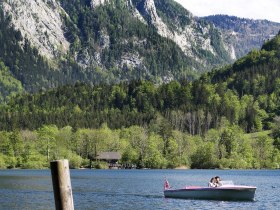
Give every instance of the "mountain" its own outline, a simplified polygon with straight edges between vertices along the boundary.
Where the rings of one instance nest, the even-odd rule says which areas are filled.
[[[2,0],[0,4],[0,58],[16,82],[18,80],[25,91],[32,92],[54,88],[66,84],[73,84],[77,82],[83,82],[91,85],[104,83],[108,84],[141,79],[151,81],[157,84],[165,83],[174,80],[192,80],[196,78],[202,73],[216,67],[233,62],[236,56],[239,57],[239,48],[244,53],[248,46],[240,39],[233,39],[217,26],[206,19],[194,17],[191,13],[173,0],[74,0]],[[8,97],[13,91],[8,91],[3,98]]]
[[[22,82],[23,87],[28,91],[36,91],[78,81],[86,82],[91,84],[104,83],[113,83],[135,79],[147,79],[159,83],[177,79],[191,79],[201,72],[221,64],[231,62],[231,58],[224,43],[220,32],[211,24],[193,17],[191,13],[172,0],[163,1],[155,0],[82,0],[73,1],[67,0],[19,0],[15,1],[5,0],[0,3],[1,14],[2,36],[0,42],[3,50],[0,57],[10,70],[16,79]],[[9,34],[3,33],[10,30]],[[10,49],[15,49],[12,54]]]
[[[205,20],[214,24],[218,28],[222,31],[223,37],[227,45],[232,47],[234,53],[232,57],[240,58],[244,56],[248,53],[253,49],[260,49],[264,42],[272,38],[279,32],[280,28],[280,23],[273,22],[266,20],[256,20],[243,18],[239,18],[234,16],[222,15],[212,15],[214,16],[209,16],[202,18]]]

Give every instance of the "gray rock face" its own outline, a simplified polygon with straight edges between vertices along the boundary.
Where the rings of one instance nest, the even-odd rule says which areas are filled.
[[[6,15],[11,15],[13,26],[21,32],[23,37],[25,37],[30,41],[32,45],[38,49],[40,53],[48,58],[53,58],[57,55],[66,53],[68,50],[70,45],[64,36],[63,25],[60,14],[64,12],[56,0],[4,0],[2,3],[2,7]]]
[[[203,26],[197,21],[194,18],[191,14],[187,17],[191,19],[191,24],[182,27],[174,21],[175,30],[170,28],[162,19],[158,14],[157,11],[154,0],[143,0],[143,10],[138,10],[137,14],[142,15],[143,19],[148,19],[151,24],[155,27],[160,35],[166,38],[173,40],[181,49],[186,55],[193,58],[200,63],[206,65],[206,62],[200,58],[196,56],[196,53],[194,49],[202,49],[209,52],[215,56],[216,56],[215,50],[211,44],[211,40],[209,36],[208,37],[210,27],[209,25]],[[227,49],[231,49],[225,43],[224,46]]]
[[[105,4],[106,0],[91,0],[91,7],[94,8],[101,5]]]

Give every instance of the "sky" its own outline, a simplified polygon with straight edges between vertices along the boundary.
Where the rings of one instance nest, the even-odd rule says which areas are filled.
[[[225,14],[239,17],[243,18],[258,19],[265,19],[276,22],[280,22],[280,0],[174,0],[182,5],[196,16],[204,16],[216,14]]]

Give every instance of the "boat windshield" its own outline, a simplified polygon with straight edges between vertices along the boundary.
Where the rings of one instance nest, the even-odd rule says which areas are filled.
[[[234,185],[234,184],[232,180],[222,180],[224,181],[220,181],[222,187],[223,186],[230,185]]]

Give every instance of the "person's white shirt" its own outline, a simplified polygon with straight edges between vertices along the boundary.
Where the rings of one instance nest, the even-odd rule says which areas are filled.
[[[216,187],[216,184],[212,182],[209,182],[208,185],[208,187]]]

